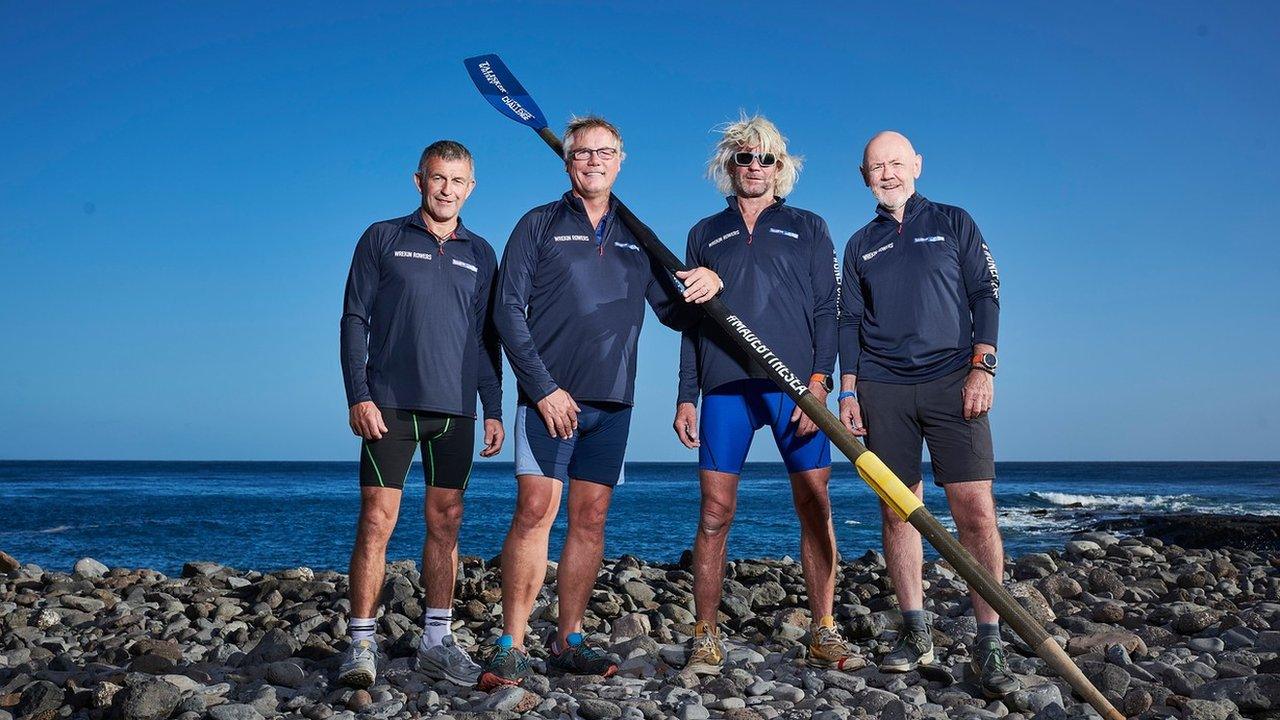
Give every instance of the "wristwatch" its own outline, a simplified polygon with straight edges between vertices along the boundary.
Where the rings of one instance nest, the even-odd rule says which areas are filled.
[[[834,388],[834,381],[831,375],[819,373],[815,373],[811,375],[810,382],[811,384],[815,382],[821,383],[825,389],[829,394]]]
[[[981,370],[994,376],[998,363],[996,355],[992,353],[976,353],[971,360],[971,366],[975,369]]]

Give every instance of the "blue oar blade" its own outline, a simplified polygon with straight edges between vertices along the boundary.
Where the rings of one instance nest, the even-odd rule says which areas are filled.
[[[511,119],[537,130],[549,126],[541,111],[528,93],[495,53],[464,59],[464,64],[473,82],[479,91],[492,106]]]

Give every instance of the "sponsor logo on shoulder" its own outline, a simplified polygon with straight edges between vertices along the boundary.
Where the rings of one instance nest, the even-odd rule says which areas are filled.
[[[734,230],[730,232],[720,236],[708,243],[707,248],[712,247],[727,239],[740,235],[740,230]]]
[[[558,235],[552,237],[555,242],[586,242],[591,240],[590,236],[574,234],[576,235]]]
[[[919,237],[914,239],[914,243],[930,243],[943,242],[947,239],[943,236],[933,236],[929,237]]]
[[[614,245],[618,247],[635,251],[640,251],[640,248],[636,244],[628,243],[624,243],[615,241]]]
[[[464,268],[474,273],[478,273],[478,268],[474,265],[460,260],[456,259],[452,259],[452,265]]]
[[[432,254],[419,252],[405,251],[395,251],[393,256],[400,258],[405,258],[429,260],[432,260]]]
[[[799,234],[794,232],[778,228],[769,228],[769,232],[786,236],[795,239],[799,239]]]
[[[894,247],[894,243],[890,242],[870,252],[864,254],[860,257],[865,261],[868,261],[877,256],[877,255]]]

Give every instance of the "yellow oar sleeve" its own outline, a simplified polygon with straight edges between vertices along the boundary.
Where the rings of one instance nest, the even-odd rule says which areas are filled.
[[[868,451],[861,454],[854,463],[859,474],[879,496],[904,522],[911,513],[922,505],[921,500],[873,453]]]

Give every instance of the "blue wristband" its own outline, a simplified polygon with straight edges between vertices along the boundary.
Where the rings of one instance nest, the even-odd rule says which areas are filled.
[[[838,396],[838,401],[842,401],[843,399],[850,398],[857,399],[857,393],[854,391],[842,391]]]

